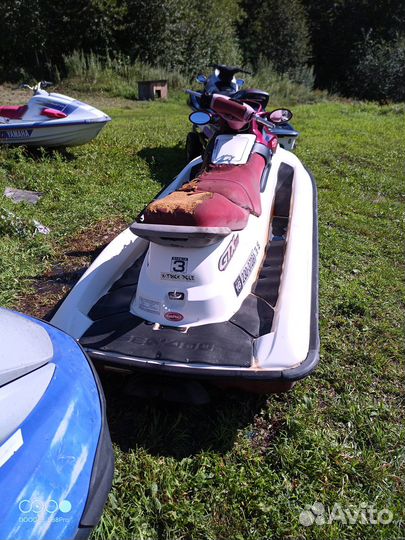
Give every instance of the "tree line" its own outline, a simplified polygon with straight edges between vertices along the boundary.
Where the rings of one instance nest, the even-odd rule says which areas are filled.
[[[3,31],[0,35],[0,77],[4,80],[20,80],[29,76],[39,78],[52,77],[56,71],[64,76],[64,57],[76,51],[91,52],[106,57],[123,56],[193,75],[212,62],[249,65],[254,71],[263,61],[277,72],[287,74],[294,82],[301,82],[344,95],[366,99],[404,101],[405,97],[405,1],[394,0],[267,0],[2,0]]]

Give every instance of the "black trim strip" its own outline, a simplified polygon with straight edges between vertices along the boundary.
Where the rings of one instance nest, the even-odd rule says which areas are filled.
[[[260,155],[265,159],[267,165],[271,157],[271,152],[269,147],[262,143],[256,142],[255,143],[251,152],[252,155],[252,153],[256,153]]]
[[[262,173],[261,179],[260,182],[260,192],[262,193],[265,191],[267,184],[271,168],[271,159],[266,165]]]
[[[81,518],[79,527],[89,529],[89,533],[99,522],[112,484],[114,473],[114,454],[106,414],[106,402],[105,397],[100,380],[93,364],[88,355],[79,344],[88,362],[93,374],[97,387],[99,395],[102,421],[99,439],[95,457],[91,476],[86,504]],[[82,535],[78,538],[87,538]]]

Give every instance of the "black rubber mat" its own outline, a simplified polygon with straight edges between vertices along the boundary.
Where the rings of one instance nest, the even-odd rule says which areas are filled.
[[[108,292],[98,300],[96,304],[92,307],[88,314],[92,320],[98,320],[119,313],[129,312],[131,301],[136,292],[140,273],[146,253],[127,269],[121,277],[113,284]]]
[[[186,333],[172,327],[162,327],[154,330],[154,325],[129,313],[130,304],[136,292],[141,268],[145,255],[138,259],[134,265],[127,269],[104,296],[100,298],[88,313],[94,323],[82,337],[79,342],[86,348],[146,359],[162,359],[166,361],[244,367],[250,367],[253,356],[253,346],[255,339],[270,332],[278,296],[285,251],[294,169],[286,164],[282,164],[279,169],[270,239],[266,249],[261,271],[251,293],[244,301],[239,310],[229,321],[189,328]]]
[[[245,299],[237,313],[230,319],[230,322],[238,326],[253,337],[257,338],[270,332],[274,315],[274,311],[266,301],[253,294],[249,294],[247,298]]]
[[[122,355],[150,359],[161,359],[178,362],[247,367],[251,365],[253,338],[237,326],[229,322],[213,324],[190,328],[186,334],[172,328],[164,327],[154,331],[154,325],[128,313],[111,316],[95,322],[79,341],[86,348],[118,353]]]
[[[279,169],[275,195],[274,210],[274,216],[272,220],[270,240],[266,248],[265,256],[262,268],[252,291],[257,296],[275,308],[278,298],[286,245],[286,235],[288,227],[291,201],[292,185],[294,174],[294,168],[282,162]]]

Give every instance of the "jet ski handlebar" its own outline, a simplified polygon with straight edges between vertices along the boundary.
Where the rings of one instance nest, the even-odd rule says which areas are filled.
[[[190,90],[184,90],[187,94],[195,96],[199,98],[202,106],[207,109],[210,109],[221,116],[224,116],[228,122],[230,117],[239,122],[249,123],[254,118],[257,122],[270,128],[274,128],[278,124],[288,122],[292,117],[292,112],[287,109],[278,109],[269,113],[265,113],[268,119],[257,113],[249,104],[218,94],[208,94]]]
[[[221,64],[217,64],[213,63],[215,64],[209,64],[209,67],[216,69],[222,74],[226,76],[230,76],[231,77],[237,73],[251,74],[251,72],[247,71],[240,67],[236,67],[228,66]]]
[[[44,89],[54,85],[52,84],[54,83],[47,81],[39,81],[33,86],[27,85],[29,84],[24,83],[19,86],[19,88],[24,89],[28,89],[34,92],[41,90],[39,89]]]

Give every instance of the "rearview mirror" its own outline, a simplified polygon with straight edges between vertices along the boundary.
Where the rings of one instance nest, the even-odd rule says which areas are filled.
[[[197,111],[192,113],[189,115],[189,120],[194,124],[199,125],[203,125],[208,124],[211,120],[211,116],[209,113],[201,111]]]
[[[236,79],[236,83],[240,89],[245,83],[245,80],[243,79]]]
[[[285,123],[290,121],[293,116],[293,113],[288,109],[277,109],[272,111],[271,111],[268,116],[269,120],[275,124],[280,124]]]
[[[207,82],[207,78],[206,76],[202,74],[198,74],[196,78],[197,82],[202,83],[200,84],[205,84]]]

